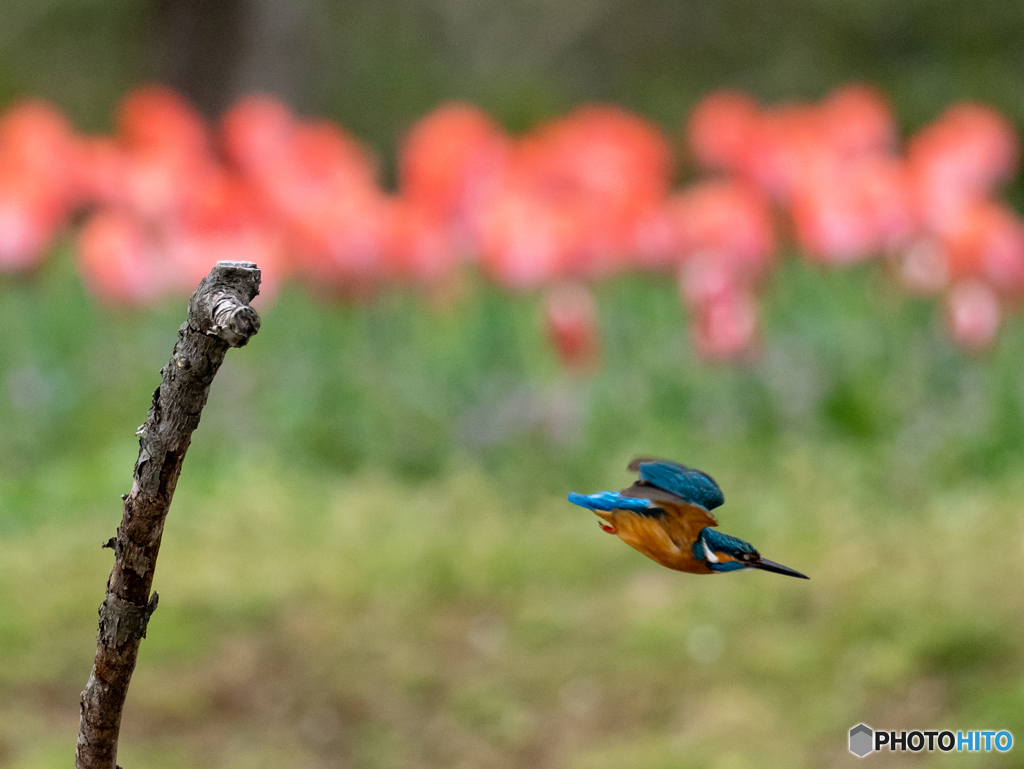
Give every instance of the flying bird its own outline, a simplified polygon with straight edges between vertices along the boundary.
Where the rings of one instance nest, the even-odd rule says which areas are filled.
[[[757,569],[805,579],[810,579],[800,572],[761,557],[757,550],[746,541],[713,530],[719,523],[711,511],[724,503],[724,497],[717,483],[707,474],[669,460],[638,457],[629,464],[628,469],[639,473],[639,481],[620,492],[605,491],[587,495],[574,493],[568,495],[569,501],[591,510],[601,519],[601,528],[650,558],[671,569],[700,574],[712,574],[748,569]]]

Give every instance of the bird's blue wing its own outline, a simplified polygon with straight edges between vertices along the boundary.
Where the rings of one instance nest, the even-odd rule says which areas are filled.
[[[676,495],[688,503],[700,506],[707,510],[712,510],[724,503],[724,495],[715,481],[705,473],[668,460],[639,458],[631,462],[628,469],[638,471],[642,482]]]
[[[575,493],[568,493],[568,500],[575,504],[589,509],[605,511],[620,510],[632,510],[638,512],[642,511],[647,512],[653,507],[652,503],[646,499],[633,498],[624,496],[618,492],[605,491],[587,495]]]

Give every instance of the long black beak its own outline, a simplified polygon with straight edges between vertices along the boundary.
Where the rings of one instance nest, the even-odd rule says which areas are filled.
[[[810,579],[807,576],[797,571],[767,559],[761,558],[760,560],[749,563],[749,567],[776,573],[803,579]]]

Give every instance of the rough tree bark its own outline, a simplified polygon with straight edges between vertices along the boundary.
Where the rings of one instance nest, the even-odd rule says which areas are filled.
[[[139,428],[140,446],[131,492],[124,496],[123,517],[116,535],[104,545],[114,550],[115,562],[99,612],[99,630],[95,663],[81,699],[81,718],[76,754],[76,769],[115,769],[122,709],[140,645],[150,617],[157,606],[158,594],[150,592],[164,524],[186,451],[208,397],[210,385],[229,347],[242,347],[259,329],[260,319],[249,304],[258,293],[261,273],[253,262],[221,261],[205,277],[190,300],[187,319],[181,328],[169,363],[161,370],[162,382],[155,392],[145,425]]]

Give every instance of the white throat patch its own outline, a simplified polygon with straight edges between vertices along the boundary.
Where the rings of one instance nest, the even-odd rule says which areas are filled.
[[[706,561],[713,563],[719,563],[719,559],[715,555],[708,547],[704,539],[702,537],[701,541]]]

